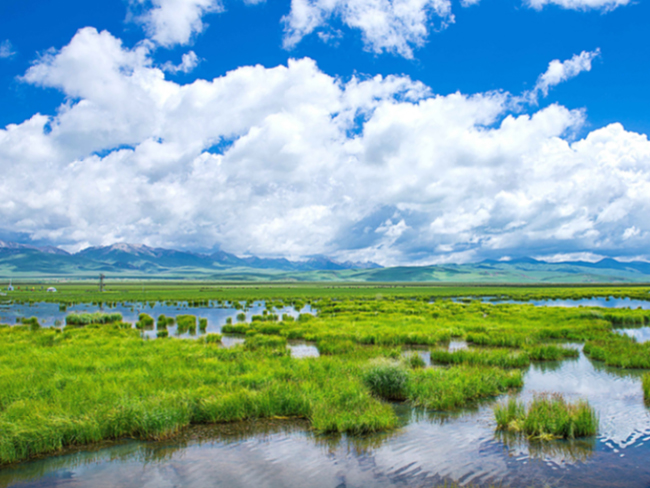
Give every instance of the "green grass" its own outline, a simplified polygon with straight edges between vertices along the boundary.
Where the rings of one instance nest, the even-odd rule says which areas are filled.
[[[560,394],[536,396],[527,408],[524,404],[511,397],[505,405],[497,405],[494,409],[494,413],[497,424],[497,429],[523,433],[530,438],[543,440],[557,438],[565,438],[569,439],[596,435],[598,428],[598,419],[595,412],[586,401],[580,400],[575,403],[568,403]]]
[[[584,347],[584,351],[586,355],[595,360],[602,361],[607,365],[621,368],[632,369],[650,369],[650,342],[642,343],[638,343],[630,337],[618,334],[611,334],[610,336],[587,342]]]
[[[117,314],[69,314],[70,325],[86,325],[58,330],[21,325],[0,328],[0,464],[73,445],[120,437],[155,438],[170,436],[192,423],[221,422],[277,416],[308,418],[316,432],[366,433],[393,429],[399,421],[387,400],[404,400],[415,406],[440,411],[459,409],[522,387],[522,369],[532,360],[560,360],[578,354],[556,344],[569,341],[584,343],[587,355],[623,367],[643,367],[648,348],[613,332],[614,324],[646,324],[647,310],[619,310],[606,314],[597,309],[542,308],[517,304],[494,305],[474,300],[459,303],[439,298],[455,295],[507,295],[511,298],[578,298],[599,294],[614,295],[630,290],[632,295],[646,293],[648,288],[525,288],[425,287],[397,285],[372,287],[353,285],[323,287],[286,285],[261,287],[200,283],[183,285],[156,284],[148,293],[148,306],[161,299],[167,306],[223,306],[249,312],[255,299],[266,299],[267,312],[254,321],[225,324],[221,331],[245,335],[245,344],[228,349],[220,347],[216,335],[209,334],[198,340],[146,340]],[[88,291],[88,285],[60,286],[63,307],[84,299],[103,300],[105,309],[142,300],[141,286],[125,285],[101,295]],[[452,338],[469,341],[480,347],[452,354],[434,349],[431,358],[449,366],[425,369],[413,356],[402,358],[403,350],[413,344],[433,348],[445,345]],[[292,359],[285,345],[291,338],[315,342],[322,356],[318,358]],[[296,321],[286,316],[278,322],[276,312],[281,306],[300,310],[307,304],[319,312],[316,317],[303,313]],[[177,316],[178,334],[204,329],[194,314]],[[174,319],[157,317],[157,335],[163,339]]]
[[[202,338],[205,343],[210,344],[220,344],[222,340],[222,335],[217,333],[209,333],[211,334],[207,334]]]
[[[407,397],[414,405],[434,410],[453,410],[476,402],[483,399],[496,396],[512,389],[520,388],[523,384],[522,375],[518,369],[508,372],[498,368],[482,368],[454,367],[447,369],[432,369],[416,370],[411,373]]]
[[[642,380],[642,385],[644,393],[644,398],[646,402],[650,402],[650,373],[645,373]]]
[[[384,359],[380,359],[370,363],[363,373],[363,381],[374,394],[382,398],[389,400],[405,400],[407,396],[407,391],[410,378],[408,369],[403,365],[397,362]]]
[[[177,333],[182,334],[189,332],[191,334],[195,334],[197,325],[197,319],[195,315],[176,315]]]
[[[94,313],[71,313],[66,316],[66,325],[73,326],[83,326],[91,324],[104,324],[118,322],[122,322],[122,315],[119,313],[110,313],[96,312]]]
[[[7,463],[58,450],[65,446],[86,444],[106,439],[129,437],[156,439],[172,435],[191,423],[222,422],[276,416],[309,418],[316,431],[362,433],[393,428],[397,421],[392,408],[375,398],[359,378],[366,362],[362,359],[355,361],[326,356],[317,360],[295,360],[287,354],[278,355],[276,347],[268,347],[271,340],[277,346],[282,339],[257,335],[247,339],[248,347],[220,348],[207,341],[164,340],[143,341],[135,329],[121,329],[116,325],[94,325],[65,331],[43,329],[32,331],[26,326],[0,328],[0,463]],[[257,341],[254,350],[249,350],[252,341]]]
[[[528,354],[522,351],[514,352],[510,350],[497,349],[477,350],[459,350],[452,352],[435,349],[431,351],[431,361],[441,364],[451,364],[458,365],[463,364],[473,366],[485,366],[505,368],[526,368],[530,363],[530,358]]]
[[[579,351],[574,348],[566,348],[555,345],[540,345],[529,347],[526,351],[531,360],[536,361],[556,361],[568,358],[575,358],[579,357]]]

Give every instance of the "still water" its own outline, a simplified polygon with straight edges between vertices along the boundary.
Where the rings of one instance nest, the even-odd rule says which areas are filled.
[[[147,313],[155,319],[161,314],[170,317],[186,314],[208,319],[207,333],[220,333],[222,327],[229,318],[235,324],[239,313],[244,313],[246,317],[245,321],[250,322],[253,315],[262,315],[265,310],[265,301],[258,301],[245,310],[239,310],[233,307],[202,306],[198,307],[189,307],[185,302],[177,305],[169,305],[159,302],[153,304],[147,303],[134,303],[118,304],[111,308],[88,304],[79,304],[69,307],[65,310],[60,310],[58,304],[44,302],[28,304],[22,304],[0,305],[0,324],[15,324],[16,320],[22,318],[37,317],[41,326],[48,327],[65,324],[65,318],[68,313],[92,313],[100,311],[111,313],[117,312],[123,315],[123,322],[135,324],[140,313]],[[302,313],[316,314],[310,305],[306,305],[300,311],[290,307],[275,308],[272,312],[278,315],[289,315],[295,318]],[[188,333],[177,335],[177,325],[167,326],[170,336],[185,338],[197,337]],[[156,337],[156,330],[145,330],[143,335],[152,339]]]
[[[532,304],[536,306],[559,307],[591,307],[614,308],[625,308],[650,310],[650,300],[642,300],[626,298],[604,297],[595,297],[575,300],[569,299],[550,299],[522,301],[512,300],[502,300],[492,297],[483,297],[481,300],[487,303],[502,304]]]
[[[594,364],[581,353],[579,359],[532,365],[525,375],[525,386],[518,395],[527,402],[538,392],[561,392],[569,401],[585,397],[596,410],[600,419],[599,437],[580,441],[554,441],[541,444],[495,434],[492,406],[504,397],[452,415],[415,410],[404,404],[394,404],[404,426],[391,433],[360,438],[320,436],[311,433],[306,422],[255,422],[189,429],[182,437],[162,442],[130,441],[102,448],[22,463],[0,471],[0,486],[33,487],[182,487],[363,487],[429,487],[448,481],[477,485],[576,487],[594,486],[647,488],[650,484],[650,413],[643,401],[639,371],[627,372]]]

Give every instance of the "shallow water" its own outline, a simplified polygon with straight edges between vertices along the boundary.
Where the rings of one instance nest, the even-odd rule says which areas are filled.
[[[147,313],[155,319],[161,314],[170,317],[185,314],[194,315],[198,318],[208,318],[206,333],[220,333],[228,318],[237,323],[236,316],[240,313],[245,313],[247,322],[250,322],[253,315],[261,315],[265,309],[265,302],[259,300],[246,310],[238,310],[233,307],[203,306],[199,307],[189,307],[185,302],[178,305],[167,305],[161,302],[157,302],[152,306],[148,303],[133,303],[119,304],[111,308],[88,304],[79,304],[68,307],[66,311],[61,311],[58,304],[44,302],[29,304],[13,304],[0,307],[0,324],[16,324],[16,319],[33,317],[37,317],[42,327],[51,327],[57,324],[65,324],[65,316],[70,313],[92,313],[100,311],[111,313],[117,312],[122,314],[124,323],[136,324],[139,313]],[[316,314],[309,304],[297,311],[292,307],[284,307],[273,311],[278,315],[286,314],[295,318],[302,313]],[[188,338],[197,337],[188,333],[176,335],[177,326],[168,326],[169,336]],[[144,336],[152,339],[156,337],[156,330],[144,330]]]
[[[650,327],[642,327],[638,328],[632,328],[618,329],[614,329],[615,332],[627,335],[631,337],[636,339],[637,342],[642,343],[650,341]]]
[[[113,486],[130,487],[212,486],[243,487],[416,487],[451,481],[481,485],[575,487],[593,486],[648,487],[650,482],[650,412],[643,402],[639,371],[627,372],[594,364],[582,354],[575,360],[534,364],[525,375],[525,385],[518,397],[529,402],[537,392],[559,391],[570,400],[586,397],[600,416],[600,434],[595,438],[579,441],[554,441],[542,444],[495,434],[491,400],[474,409],[452,414],[441,414],[415,410],[404,404],[394,405],[405,426],[395,432],[361,438],[316,436],[309,432],[305,423],[248,423],[204,428],[200,437],[189,433],[182,438],[161,442],[128,442],[102,449],[37,460],[6,468],[0,472],[0,486],[41,487]]]
[[[497,304],[532,304],[537,306],[558,307],[591,307],[614,308],[626,308],[635,309],[639,308],[647,310],[650,310],[650,301],[626,298],[604,297],[595,297],[584,299],[571,300],[555,299],[533,300],[524,301],[510,300],[501,300],[491,297],[482,297],[483,302]]]

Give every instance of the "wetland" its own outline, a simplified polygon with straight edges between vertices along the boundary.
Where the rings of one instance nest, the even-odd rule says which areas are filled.
[[[602,307],[599,302],[629,298],[644,301],[648,288],[604,287],[513,288],[457,289],[426,287],[239,287],[219,285],[198,293],[166,285],[143,301],[131,300],[124,289],[83,298],[83,285],[75,284],[56,297],[36,292],[16,294],[0,305],[0,382],[0,486],[369,486],[436,486],[451,483],[472,486],[648,486],[650,444],[650,344],[646,340],[650,311],[631,301],[627,307]],[[498,411],[516,404],[524,411],[541,398],[561,398],[566,405],[587,405],[596,431],[569,429],[564,434],[499,428]],[[157,339],[160,322],[137,329],[143,312],[153,319],[189,315],[207,319],[207,326],[183,333],[166,324],[168,335]],[[68,315],[85,313],[122,317],[109,323],[66,324]],[[548,307],[533,303],[496,303],[481,297],[494,297],[511,302],[538,300],[582,301],[574,306]],[[548,407],[546,414],[552,422],[563,414]]]

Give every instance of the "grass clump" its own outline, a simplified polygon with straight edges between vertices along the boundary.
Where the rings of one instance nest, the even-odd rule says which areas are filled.
[[[136,323],[136,328],[146,330],[152,330],[154,326],[154,318],[149,315],[145,313],[140,313],[138,317],[138,321]]]
[[[172,317],[167,317],[163,314],[162,314],[158,316],[157,323],[157,329],[159,330],[163,330],[167,329],[167,327],[174,324],[176,320]]]
[[[206,330],[208,325],[208,319],[206,318],[199,318],[199,330],[201,333],[205,333]]]
[[[598,428],[598,418],[593,408],[585,400],[580,400],[575,403],[568,403],[560,394],[540,395],[535,397],[527,409],[522,403],[513,398],[509,399],[506,405],[497,405],[494,409],[495,418],[497,423],[497,429],[523,433],[530,438],[542,440],[546,439],[561,438],[569,439],[596,435]]]
[[[169,333],[168,330],[164,329],[160,330],[158,330],[156,334],[157,336],[157,338],[165,338],[169,337]]]
[[[538,361],[556,361],[568,358],[579,358],[579,350],[572,348],[567,348],[555,345],[541,345],[537,346],[528,347],[527,352],[531,360]]]
[[[435,349],[431,351],[431,361],[442,364],[480,366],[498,367],[507,369],[512,368],[526,368],[530,363],[530,359],[527,353],[523,352],[513,352],[509,350],[497,349],[493,350],[489,349],[483,350],[459,350],[452,352]]]
[[[247,350],[269,349],[278,350],[286,350],[287,341],[286,338],[279,336],[255,334],[253,335],[247,335],[244,344],[244,348]]]
[[[650,402],[650,373],[645,373],[642,379],[642,385],[644,393],[644,398],[646,402]]]
[[[207,334],[203,337],[203,341],[207,344],[220,344],[222,340],[222,335],[217,333],[209,333],[211,334]]]
[[[363,373],[362,378],[364,383],[375,395],[388,400],[395,400],[402,401],[406,399],[409,380],[409,370],[401,364],[397,362],[384,359],[379,359],[372,362]]]
[[[416,370],[412,372],[408,390],[408,398],[414,405],[434,410],[453,410],[475,402],[482,399],[496,396],[510,390],[523,386],[522,374],[520,370],[505,371],[499,368],[478,368],[461,366],[448,368]]]
[[[229,334],[245,334],[252,329],[246,324],[227,324],[222,327],[221,332]]]
[[[192,334],[196,334],[197,320],[196,315],[179,315],[176,317],[177,329],[178,334],[183,334],[189,332]]]
[[[617,334],[613,334],[604,340],[593,341],[587,342],[584,347],[584,351],[586,355],[595,360],[602,361],[607,365],[628,369],[650,369],[650,342],[642,343],[638,343],[632,338]]]
[[[353,341],[348,339],[328,338],[324,338],[316,342],[320,355],[336,355],[347,354],[355,350],[356,346]]]
[[[105,324],[118,322],[122,322],[123,318],[120,313],[110,313],[96,312],[94,313],[72,313],[67,315],[65,320],[67,326],[83,326],[91,324]]]
[[[410,369],[418,369],[426,367],[426,363],[422,356],[416,352],[412,352],[405,355],[402,359],[403,363]]]

